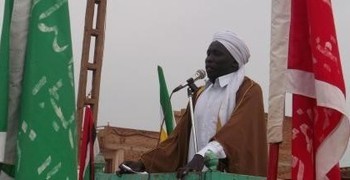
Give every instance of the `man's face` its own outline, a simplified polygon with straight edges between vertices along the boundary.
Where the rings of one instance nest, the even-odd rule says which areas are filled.
[[[215,82],[215,79],[221,76],[237,71],[239,67],[238,63],[232,56],[226,48],[220,42],[216,41],[215,41],[210,44],[210,45],[207,51],[207,57],[205,61],[206,72],[207,72],[209,80],[213,83]]]

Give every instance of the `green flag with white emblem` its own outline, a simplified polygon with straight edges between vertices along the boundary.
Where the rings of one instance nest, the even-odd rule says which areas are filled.
[[[73,65],[70,24],[67,0],[6,0],[13,2],[13,6],[10,26],[9,53],[8,98],[7,105],[8,109],[7,122],[16,122],[14,126],[18,132],[14,135],[17,139],[14,152],[15,156],[15,179],[51,179],[64,180],[77,178],[77,155],[75,113],[75,101],[74,88]],[[7,149],[10,135],[7,133],[5,140]],[[4,64],[3,59],[5,52],[1,56],[0,65]],[[16,89],[11,90],[14,82]],[[7,132],[11,131],[7,123]],[[6,74],[0,76],[6,78]]]
[[[74,88],[73,65],[70,24],[67,0],[36,0],[32,2],[28,32],[28,39],[25,60],[19,126],[16,171],[16,179],[76,179],[77,175],[76,149],[75,101]]]

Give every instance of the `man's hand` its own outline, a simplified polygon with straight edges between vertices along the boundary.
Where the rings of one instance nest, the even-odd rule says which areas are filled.
[[[177,178],[183,178],[186,174],[187,176],[188,172],[195,171],[202,171],[202,170],[204,166],[204,157],[198,154],[196,154],[190,162],[185,166],[178,169],[177,174]]]
[[[121,174],[127,174],[141,172],[145,171],[145,167],[143,163],[141,162],[143,161],[125,161],[119,165],[119,167],[120,171],[116,173]]]

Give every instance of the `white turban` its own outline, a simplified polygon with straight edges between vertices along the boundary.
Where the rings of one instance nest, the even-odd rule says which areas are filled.
[[[226,48],[238,63],[240,67],[248,62],[249,56],[250,58],[250,53],[248,48],[244,41],[241,39],[234,33],[230,31],[221,31],[214,34],[213,41],[217,41],[224,45]]]

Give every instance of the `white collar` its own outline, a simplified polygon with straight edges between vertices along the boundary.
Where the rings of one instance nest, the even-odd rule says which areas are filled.
[[[211,86],[210,85],[218,87],[222,87],[220,88],[227,86],[230,82],[232,78],[233,77],[235,72],[233,72],[219,77],[216,79],[214,83],[210,83],[212,82],[208,81],[207,87]]]

